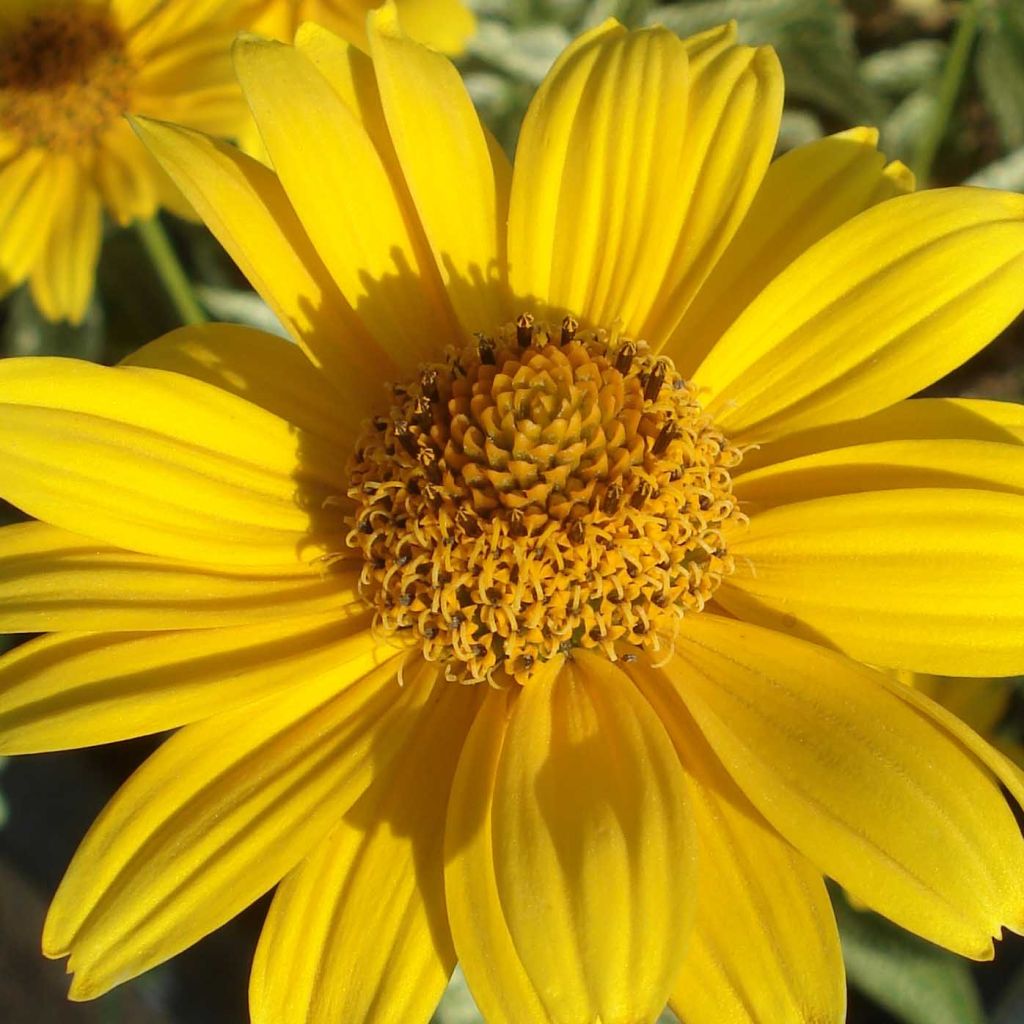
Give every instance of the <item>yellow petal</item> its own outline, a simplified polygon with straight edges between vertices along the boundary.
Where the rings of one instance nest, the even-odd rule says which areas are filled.
[[[783,74],[777,57],[772,48],[723,45],[731,40],[726,32],[712,45],[691,53],[691,78],[684,161],[680,168],[665,168],[665,176],[687,195],[687,208],[663,281],[651,297],[651,309],[638,333],[658,347],[669,338],[746,215],[763,178],[774,151],[783,104]]]
[[[446,54],[457,55],[462,53],[476,29],[476,20],[472,10],[463,0],[395,0],[402,28],[412,38]]]
[[[94,290],[96,266],[99,258],[103,217],[100,197],[95,188],[85,183],[76,172],[74,185],[62,195],[54,195],[53,200],[57,208],[44,246],[30,277],[31,292],[37,307],[49,320],[65,320],[77,325],[84,317]]]
[[[467,334],[490,329],[508,320],[511,312],[507,289],[505,242],[509,180],[508,161],[499,150],[493,158],[476,112],[457,69],[444,57],[400,34],[393,7],[385,7],[369,17],[370,44],[380,95],[391,138],[450,300]]]
[[[788,435],[778,440],[747,451],[737,473],[741,474],[761,466],[848,446],[895,440],[957,439],[999,442],[1006,444],[1024,444],[1024,405],[1012,402],[953,398],[913,399],[897,403],[872,415],[839,424],[831,424]]]
[[[1024,521],[1024,499],[1018,495],[975,490],[920,488],[834,496],[782,506],[752,516],[749,528],[729,543],[738,567],[716,593],[716,601],[736,616],[834,646],[860,661],[889,667],[951,676],[1010,675],[1024,672],[1024,546],[1020,524]]]
[[[689,1024],[838,1024],[845,1019],[844,969],[835,920],[821,873],[769,826],[725,771],[662,672],[639,666],[628,671],[653,705],[672,738],[685,771],[697,826],[699,851],[697,918],[680,977],[671,999],[674,1011]]]
[[[236,70],[271,159],[297,215],[337,285],[379,344],[395,354],[403,369],[439,353],[439,339],[450,338],[457,327],[421,229],[358,118],[306,56],[294,48],[244,35],[235,44]]]
[[[892,690],[907,687],[824,648],[741,622],[704,614],[689,617],[676,639],[677,657],[664,669],[715,752],[749,800],[786,839],[863,903],[929,940],[968,957],[989,958],[1001,927],[1024,928],[1024,839],[995,779],[944,730],[908,707]]]
[[[395,368],[389,357],[372,342],[355,313],[342,297],[305,233],[276,176],[263,165],[232,148],[200,134],[166,124],[136,120],[136,130],[256,290],[317,365],[351,406],[353,417],[366,415],[376,395],[375,382],[394,378]],[[364,385],[359,396],[354,383]]]
[[[70,955],[67,969],[75,974],[70,994],[73,999],[91,998],[173,956],[238,913],[276,883],[322,840],[401,748],[431,687],[398,683],[401,656],[379,664],[384,653],[368,633],[351,639],[333,669],[254,704],[184,727],[151,756],[112,799],[79,848],[54,899],[44,928],[43,951],[52,958]]]
[[[512,691],[488,688],[481,708],[471,729],[458,763],[448,807],[445,831],[445,893],[454,946],[475,1000],[489,1024],[519,1024],[523,1021],[547,1021],[547,1012],[530,977],[526,973],[510,935],[497,888],[493,847],[494,785],[506,737]]]
[[[249,403],[205,383],[164,371],[135,367],[106,368],[71,359],[35,358],[0,360],[0,455],[4,462],[2,495],[29,515],[113,545],[172,558],[241,565],[284,565],[329,549],[343,551],[344,524],[338,511],[322,507],[326,496],[345,492],[336,450]]]
[[[779,95],[767,66],[774,59],[745,48],[726,49],[694,75],[689,74],[686,46],[671,33],[659,29],[630,33],[611,22],[581,37],[560,58],[537,93],[525,119],[516,156],[509,221],[510,277],[518,302],[558,315],[570,311],[591,323],[609,325],[620,321],[626,330],[660,343],[736,225],[770,156]]]
[[[735,482],[734,490],[745,510],[755,515],[766,508],[828,496],[902,488],[966,488],[1024,494],[1024,446],[985,441],[947,439],[943,440],[896,440],[849,446],[804,456],[767,466],[742,475]]]
[[[127,551],[40,523],[25,523],[0,528],[0,632],[175,630],[232,626],[324,612],[341,615],[358,600],[354,573],[341,563],[329,569],[293,563],[275,567],[220,567],[177,561]]]
[[[94,172],[95,180],[105,204],[116,221],[123,226],[137,219],[148,219],[154,215],[158,201],[157,176],[162,171],[135,134],[127,120],[120,121],[104,135],[102,145],[98,148]]]
[[[694,382],[711,396],[707,408],[734,441],[766,441],[790,432],[870,414],[916,392],[953,369],[991,340],[1018,313],[1024,272],[1024,196],[990,190],[955,188],[901,196],[865,211],[812,246],[762,291],[717,343],[694,375]]]
[[[267,917],[253,964],[249,999],[253,1024],[337,1024],[340,1020],[372,1024],[425,1024],[431,1017],[455,964],[444,901],[443,851],[445,814],[455,765],[482,694],[481,687],[459,687],[441,678],[400,754],[327,839],[281,883]]]
[[[859,212],[900,192],[900,185],[885,171],[883,155],[876,150],[878,131],[861,127],[834,135],[787,152],[770,166],[741,225],[672,336],[665,350],[683,374],[690,375],[725,331],[757,294],[806,249]]]
[[[62,633],[35,639],[0,657],[0,751],[9,755],[96,745],[167,730],[251,703],[288,686],[303,686],[310,675],[330,669],[341,661],[347,637],[370,628],[370,616],[363,605],[344,613],[227,628],[153,633]]]
[[[353,432],[360,427],[353,414],[353,404],[358,405],[356,381],[351,382],[349,401],[339,402],[337,394],[299,347],[281,338],[244,326],[218,323],[183,327],[147,344],[124,360],[124,365],[168,370],[204,381],[247,400],[306,431],[331,441],[339,447],[339,454],[348,451],[354,443]]]
[[[27,278],[45,245],[50,225],[57,211],[53,201],[55,194],[59,195],[62,161],[47,159],[45,151],[36,147],[20,154],[0,168],[0,297]]]
[[[654,1020],[663,1008],[679,972],[682,951],[695,906],[696,836],[676,752],[653,710],[625,676],[601,657],[579,653],[574,661],[523,688],[514,705],[494,784],[492,835],[496,887],[508,930],[523,967],[554,1022],[600,1021],[615,1024]],[[479,964],[462,955],[461,941],[472,944],[472,938],[454,933],[470,987]],[[515,1019],[525,1019],[509,1005],[505,1012]]]

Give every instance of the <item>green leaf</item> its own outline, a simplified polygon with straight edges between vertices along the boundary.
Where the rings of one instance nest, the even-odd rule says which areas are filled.
[[[849,982],[904,1024],[986,1024],[981,1002],[967,962],[906,932],[876,915],[852,909],[842,894],[833,892],[833,901],[839,926]]]
[[[1020,147],[1008,155],[990,164],[967,179],[964,183],[968,185],[1024,192],[1024,147]]]
[[[0,341],[3,356],[63,356],[98,361],[102,359],[104,352],[104,315],[99,303],[93,300],[82,323],[74,326],[66,322],[50,322],[37,310],[27,287],[22,287],[11,298]]]
[[[787,95],[837,116],[844,124],[863,123],[877,124],[885,114],[885,102],[870,89],[861,76],[851,17],[841,4],[830,0],[686,0],[656,8],[648,16],[648,22],[663,24],[685,36],[736,18],[741,41],[752,44],[770,44],[776,49],[785,71]]]
[[[1009,149],[1024,147],[1024,9],[1019,0],[993,0],[984,6],[980,28],[981,34],[976,63],[978,78],[987,106],[995,120],[1003,143]]]
[[[892,48],[878,51],[866,57],[860,64],[861,74],[867,85],[877,92],[895,98],[901,98],[918,89],[931,85],[938,80],[948,47],[946,43],[932,39],[916,39]]]

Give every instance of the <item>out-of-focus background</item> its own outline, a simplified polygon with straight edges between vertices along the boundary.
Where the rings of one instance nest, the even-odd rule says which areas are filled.
[[[779,145],[781,151],[858,123],[879,127],[882,151],[911,165],[923,185],[973,184],[1024,191],[1024,0],[689,0],[663,5],[644,0],[474,0],[480,28],[460,64],[483,117],[510,153],[529,98],[560,49],[581,30],[612,15],[632,25],[660,22],[686,35],[736,17],[743,41],[775,45],[786,71],[787,102]],[[160,741],[157,737],[93,750],[0,761],[0,1020],[6,1024],[246,1024],[246,976],[266,904],[258,905],[184,955],[90,1005],[67,1004],[62,966],[45,962],[37,950],[45,907],[82,834],[121,781]],[[1010,936],[993,964],[973,965],[952,957],[849,905],[835,893],[851,987],[850,1024],[1024,1024],[1024,940]],[[49,325],[36,312],[25,288],[0,303],[0,356],[61,354],[110,364],[180,323],[134,232],[110,228],[105,240],[96,294],[82,326]],[[210,317],[278,330],[273,318],[203,228],[167,217],[165,225]],[[983,353],[931,390],[933,394],[1024,400],[1024,327],[1018,322]],[[436,1024],[472,1024],[480,1019],[458,973],[436,1017]],[[1024,706],[1011,679],[998,735],[1010,743],[1024,736]],[[15,522],[17,512],[0,505],[0,522]]]

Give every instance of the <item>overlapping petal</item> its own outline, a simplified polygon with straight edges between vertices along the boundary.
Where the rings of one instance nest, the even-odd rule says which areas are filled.
[[[431,690],[430,685],[401,685],[398,676],[403,655],[380,664],[384,653],[367,633],[356,634],[331,670],[262,701],[188,725],[169,739],[127,782],[96,821],[79,848],[51,906],[43,934],[43,951],[50,957],[70,956],[67,968],[74,973],[71,998],[91,998],[179,952],[239,912],[275,884],[319,843],[404,745]]]
[[[279,622],[191,631],[164,630],[156,633],[58,633],[32,640],[0,657],[0,751],[7,754],[56,750],[100,744],[160,732],[254,702],[287,686],[303,686],[307,678],[344,662],[344,644],[354,633],[369,630],[370,617],[362,603],[344,613],[285,619]]]
[[[861,127],[833,135],[788,152],[771,164],[736,234],[716,264],[666,346],[666,352],[685,376],[691,374],[738,315],[774,277],[810,246],[860,212],[895,195],[912,190],[914,184],[902,164],[887,165],[877,149],[878,131]]]
[[[987,344],[1018,313],[1020,288],[1024,280],[1024,196],[979,189],[948,189],[901,196],[861,213],[811,247],[770,283],[729,328],[694,374],[694,382],[708,393],[706,408],[734,441],[766,441],[789,433],[873,413],[929,385]]]
[[[458,771],[450,808],[447,889],[455,945],[470,987],[488,1018],[499,1022],[538,1018],[559,1022],[600,1020],[615,1024],[656,1018],[676,979],[694,902],[696,837],[675,750],[653,711],[624,675],[597,656],[581,654],[574,663],[553,667],[515,696],[496,763],[471,737]],[[473,734],[494,728],[494,720],[484,718]],[[527,1016],[540,1003],[544,1016]]]
[[[775,507],[752,516],[749,527],[729,543],[738,567],[716,593],[716,600],[735,616],[831,645],[857,659],[875,665],[951,676],[1010,675],[1024,671],[1024,547],[1020,526],[1024,512],[1024,496],[972,489],[922,487],[824,497]]]
[[[837,1024],[845,1019],[846,996],[842,958],[834,916],[821,873],[770,827],[724,770],[663,672],[639,666],[629,671],[659,715],[674,742],[688,780],[688,790],[696,821],[699,847],[697,917],[671,1004],[686,1024]]]
[[[30,515],[110,544],[171,558],[240,565],[281,565],[309,559],[326,550],[344,550],[342,517],[322,508],[326,496],[345,493],[342,471],[333,447],[253,405],[208,384],[173,373],[141,367],[105,368],[70,359],[34,358],[0,361],[0,452],[5,460],[2,495]]]
[[[332,1024],[340,1020],[382,1024],[427,1024],[456,963],[445,908],[443,874],[444,822],[452,778],[467,732],[483,696],[478,688],[453,686],[441,678],[400,754],[330,836],[280,885],[262,932],[253,967],[250,999],[253,1024]]]
[[[181,630],[215,628],[330,612],[340,616],[357,600],[355,572],[338,563],[328,567],[295,563],[273,566],[216,566],[133,552],[34,521],[0,528],[0,632]]]
[[[785,838],[862,902],[928,939],[969,957],[989,958],[1002,926],[1024,929],[1024,851],[1020,831],[995,779],[977,758],[932,720],[906,707],[908,698],[893,692],[903,685],[826,649],[748,624],[706,614],[689,618],[676,641],[677,656],[665,670],[705,737],[749,800]]]

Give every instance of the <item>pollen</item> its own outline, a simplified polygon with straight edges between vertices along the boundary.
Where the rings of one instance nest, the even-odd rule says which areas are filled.
[[[525,313],[514,322],[447,354],[444,362],[423,366],[416,380],[393,386],[393,405],[362,432],[350,468],[349,496],[356,505],[347,542],[364,556],[359,588],[375,611],[377,626],[421,645],[426,658],[444,664],[448,678],[459,682],[526,683],[545,661],[578,648],[597,648],[612,660],[669,646],[682,616],[701,611],[734,564],[724,542],[728,525],[742,520],[729,475],[742,458],[703,411],[694,390],[667,360],[650,352],[647,345],[604,329],[582,330],[571,315],[558,324],[539,323]]]
[[[128,108],[134,69],[125,52],[123,37],[105,9],[92,3],[71,3],[50,6],[27,16],[13,31],[0,39],[0,131],[13,134],[23,145],[45,147],[53,151],[71,152],[97,143],[104,132],[114,124]]]

